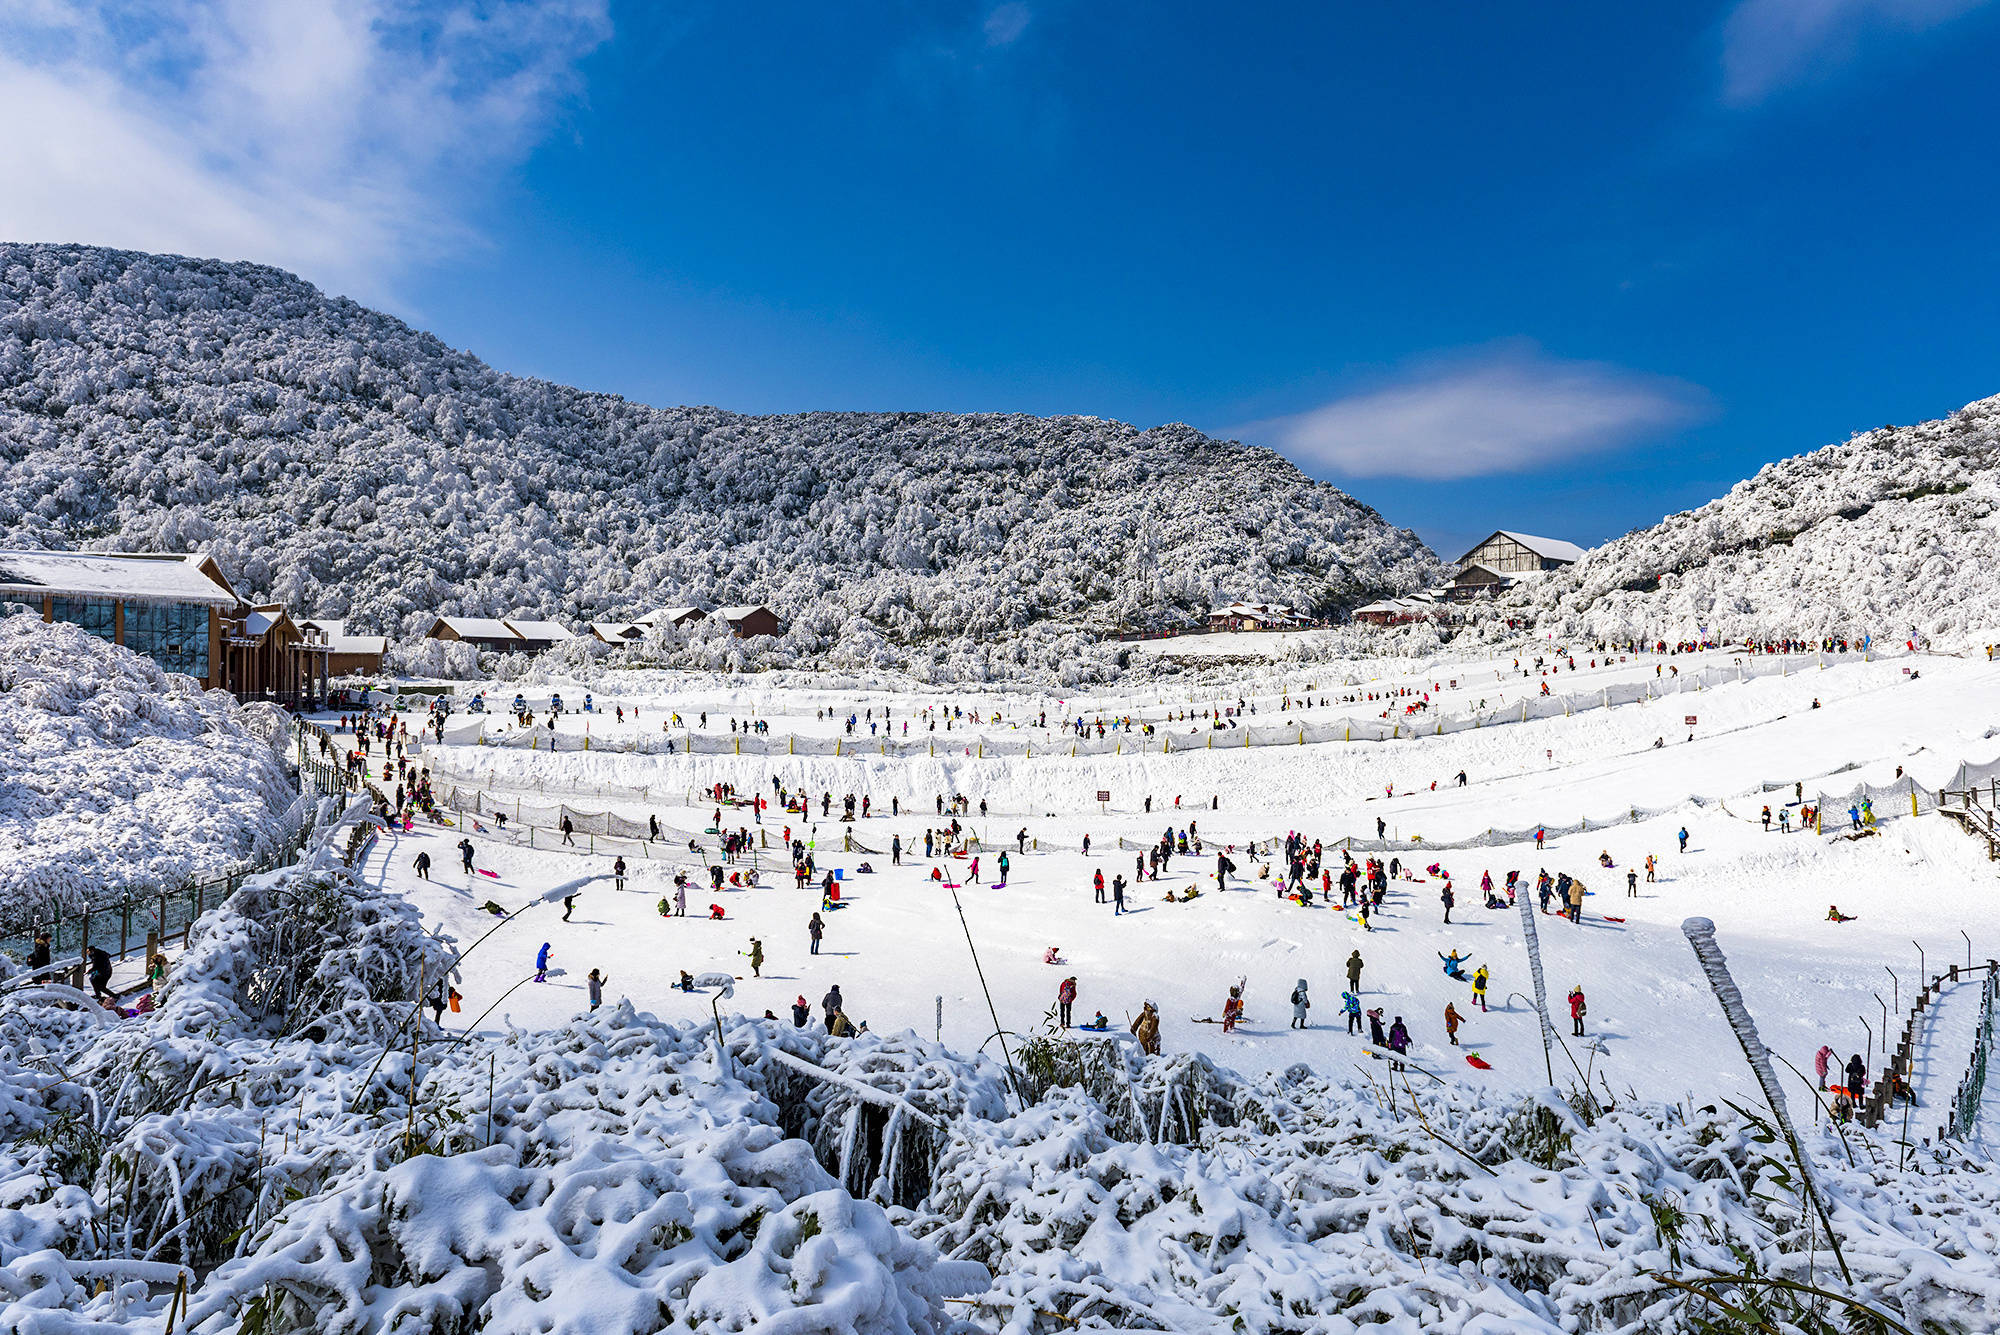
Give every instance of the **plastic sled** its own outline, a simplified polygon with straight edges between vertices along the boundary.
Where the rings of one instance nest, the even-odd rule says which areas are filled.
[[[1491,1065],[1477,1053],[1466,1053],[1465,1059],[1468,1064],[1476,1069],[1487,1070],[1492,1069]]]

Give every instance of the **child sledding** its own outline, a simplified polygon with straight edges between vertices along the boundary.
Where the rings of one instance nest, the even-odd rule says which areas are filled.
[[[1836,922],[1845,922],[1855,920],[1857,915],[1851,915],[1843,914],[1835,905],[1830,905],[1825,921]]]

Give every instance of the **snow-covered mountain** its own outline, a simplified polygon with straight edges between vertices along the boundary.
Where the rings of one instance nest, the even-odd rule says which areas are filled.
[[[1031,627],[1114,628],[1158,623],[1229,598],[1271,599],[1326,612],[1435,579],[1439,564],[1415,536],[1269,451],[1213,440],[1183,425],[1144,430],[1097,418],[870,412],[751,417],[703,407],[658,408],[501,373],[421,332],[271,268],[70,246],[0,245],[0,544],[215,551],[243,588],[397,637],[419,633],[434,611],[583,620],[635,614],[663,604],[769,602],[791,621],[790,654],[819,655],[845,640],[915,656],[947,637],[1007,647]]]
[[[1654,636],[1674,640],[1706,633],[1722,639],[1876,635],[1902,640],[1914,632],[1943,641],[1990,638],[2000,625],[2000,396],[1974,402],[1941,420],[1876,430],[1807,454],[1772,463],[1713,502],[1607,544],[1518,597],[1548,628],[1608,639]]]

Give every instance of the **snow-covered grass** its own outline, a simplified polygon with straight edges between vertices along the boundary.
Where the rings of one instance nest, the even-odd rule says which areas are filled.
[[[70,911],[87,901],[108,902],[132,890],[176,886],[185,880],[220,873],[270,852],[290,834],[282,819],[298,795],[279,756],[287,736],[281,716],[267,706],[240,707],[226,692],[204,692],[193,680],[164,673],[152,661],[68,626],[26,615],[0,619],[0,920],[15,926],[52,907]]]

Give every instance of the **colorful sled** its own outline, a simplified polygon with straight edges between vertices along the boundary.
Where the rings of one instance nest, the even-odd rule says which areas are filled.
[[[1477,1069],[1484,1070],[1492,1069],[1491,1065],[1477,1052],[1465,1053],[1465,1059],[1468,1064]]]

